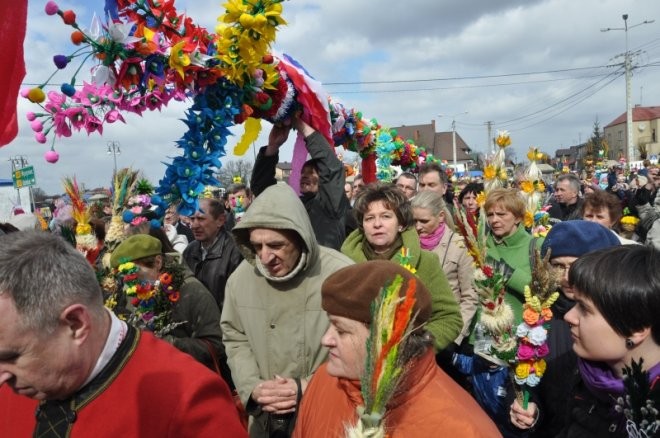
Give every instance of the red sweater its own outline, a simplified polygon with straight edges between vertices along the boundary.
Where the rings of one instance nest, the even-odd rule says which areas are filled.
[[[413,364],[402,383],[404,392],[396,396],[389,405],[385,418],[385,430],[387,438],[424,438],[439,436],[468,438],[473,437],[481,437],[494,438],[502,436],[494,424],[473,399],[435,364],[433,352],[430,350]],[[293,438],[333,438],[345,436],[344,425],[354,425],[357,420],[356,407],[362,404],[359,381],[351,381],[330,376],[325,363],[315,373],[304,395]]]
[[[71,437],[115,438],[212,437],[247,437],[247,433],[241,424],[229,390],[223,380],[188,355],[179,351],[165,342],[157,339],[149,333],[141,333],[137,348],[114,380],[109,379],[109,386],[78,412],[70,433]],[[35,426],[35,411],[39,402],[14,394],[6,384],[0,387],[0,437],[23,438],[32,437]]]

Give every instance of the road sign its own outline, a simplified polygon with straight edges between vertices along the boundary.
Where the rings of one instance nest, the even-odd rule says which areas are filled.
[[[13,183],[15,188],[27,187],[36,185],[36,181],[33,166],[28,166],[21,169],[15,170],[12,175]]]

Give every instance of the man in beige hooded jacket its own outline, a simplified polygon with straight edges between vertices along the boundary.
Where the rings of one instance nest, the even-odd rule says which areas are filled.
[[[221,321],[224,343],[233,379],[241,399],[250,415],[249,433],[251,437],[267,437],[280,419],[288,420],[295,412],[297,402],[312,374],[326,359],[327,351],[319,341],[329,325],[327,317],[321,306],[321,284],[330,274],[352,263],[350,259],[337,251],[318,245],[306,210],[294,191],[288,185],[278,184],[269,187],[254,200],[250,208],[232,231],[237,244],[245,259],[229,278]]]

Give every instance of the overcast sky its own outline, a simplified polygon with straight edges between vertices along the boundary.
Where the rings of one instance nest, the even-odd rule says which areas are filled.
[[[621,65],[626,41],[622,14],[629,13],[628,48],[640,54],[634,58],[635,69],[632,80],[632,102],[648,106],[660,105],[660,0],[453,0],[408,0],[400,3],[387,0],[296,0],[284,2],[284,18],[290,23],[279,31],[275,49],[293,56],[340,101],[387,126],[422,124],[436,120],[437,131],[449,131],[454,114],[457,132],[475,151],[486,152],[488,148],[487,120],[492,122],[493,136],[499,128],[509,130],[519,161],[532,144],[548,153],[587,140],[597,119],[602,128],[625,111],[625,82]],[[186,105],[173,105],[166,110],[141,116],[128,115],[126,124],[106,125],[104,135],[79,133],[55,143],[61,159],[57,164],[47,164],[42,156],[50,147],[36,143],[24,114],[37,108],[19,97],[19,137],[0,151],[0,169],[3,178],[11,178],[9,158],[22,154],[35,169],[38,186],[51,194],[61,192],[61,177],[74,175],[88,187],[109,186],[114,158],[106,154],[108,140],[119,142],[122,154],[117,156],[117,165],[141,168],[155,185],[166,169],[161,162],[178,153],[173,144],[186,130],[180,120]],[[27,72],[24,84],[39,84],[54,71],[52,55],[74,51],[68,37],[71,29],[43,12],[43,1],[30,1],[25,45]],[[176,0],[177,9],[212,31],[223,9],[218,0]],[[89,26],[93,12],[102,15],[104,2],[99,0],[57,1],[61,9],[74,9],[82,26]],[[55,77],[54,82],[68,81],[76,66]],[[230,154],[237,137],[229,142],[224,160],[239,159]],[[290,144],[281,152],[281,160],[291,159]],[[257,145],[264,144],[269,128],[267,124]],[[89,79],[89,73],[81,72],[77,80]],[[632,26],[655,18],[656,23]],[[252,149],[243,158],[253,160]],[[605,27],[621,29],[601,33]]]

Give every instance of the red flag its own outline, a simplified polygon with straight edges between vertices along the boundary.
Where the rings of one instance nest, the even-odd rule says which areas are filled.
[[[18,127],[16,114],[17,108],[17,100],[20,86],[25,74],[25,66],[23,52],[23,44],[26,31],[27,11],[27,0],[0,1],[0,42],[0,59],[4,60],[0,66],[0,116],[0,147],[6,145],[14,139],[18,132]]]

